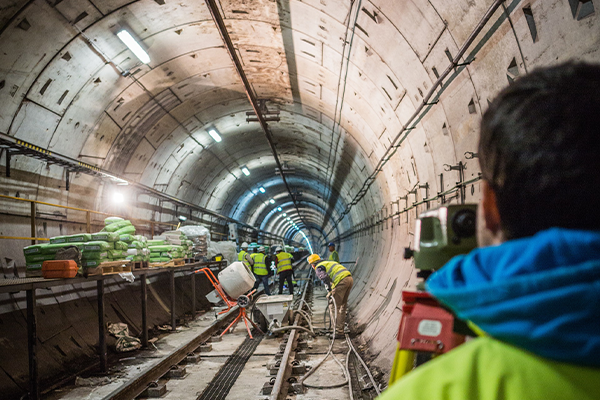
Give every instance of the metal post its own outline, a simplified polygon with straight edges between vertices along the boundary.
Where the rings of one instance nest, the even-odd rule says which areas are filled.
[[[191,292],[192,300],[191,298],[192,304],[192,319],[194,320],[196,317],[196,273],[192,273],[191,276]]]
[[[100,278],[97,282],[97,291],[98,313],[99,342],[98,351],[100,359],[100,366],[102,372],[107,372],[108,370],[107,352],[106,335],[106,328],[104,318],[104,280]]]
[[[31,206],[30,212],[31,232],[31,237],[34,238],[36,237],[36,204],[33,200],[30,204]],[[36,240],[32,239],[30,244],[35,245],[36,244]]]
[[[11,153],[10,149],[7,148],[6,151],[5,177],[10,178],[11,176],[11,171],[10,167],[11,159]]]
[[[66,191],[69,191],[70,189],[70,172],[67,168],[66,173]]]
[[[147,275],[145,274],[140,275],[141,283],[141,293],[142,315],[141,314],[142,322],[142,345],[144,348],[148,347],[148,339],[147,316],[147,283],[146,279]]]
[[[444,180],[443,173],[441,173],[440,176],[440,193],[443,193],[444,191]],[[445,204],[445,196],[441,195],[443,196],[440,196],[442,205],[443,204]]]
[[[88,211],[86,213],[86,233],[91,233],[91,213],[92,212]]]
[[[171,299],[171,321],[172,331],[176,331],[176,325],[175,304],[175,273],[174,269],[171,269],[170,273],[170,277]]]
[[[29,398],[35,400],[41,399],[40,398],[38,370],[37,355],[37,341],[36,306],[36,296],[35,289],[26,290],[27,308],[27,320],[28,342],[29,366]]]
[[[155,226],[154,222],[152,222],[150,223],[151,231],[151,236],[154,237],[155,233]]]

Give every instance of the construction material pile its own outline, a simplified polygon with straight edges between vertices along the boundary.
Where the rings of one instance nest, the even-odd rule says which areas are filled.
[[[56,254],[72,246],[76,247],[81,255],[81,259],[77,261],[84,267],[97,267],[103,262],[127,260],[138,261],[147,261],[149,257],[149,251],[147,247],[147,239],[140,235],[135,235],[135,228],[131,222],[118,217],[110,217],[105,219],[105,227],[99,232],[52,237],[49,244],[38,244],[25,247],[24,252],[28,272],[41,271],[43,261],[56,259]]]
[[[147,242],[149,251],[149,261],[152,263],[168,262],[175,259],[186,258],[192,258],[192,252],[193,242],[187,238],[185,234],[179,230],[168,231],[159,236],[156,236]]]
[[[189,226],[184,226],[179,229],[182,233],[186,235],[187,239],[191,241],[192,251],[192,257],[204,257],[208,258],[208,249],[210,245],[211,240],[210,231],[206,227],[199,225],[187,225]]]

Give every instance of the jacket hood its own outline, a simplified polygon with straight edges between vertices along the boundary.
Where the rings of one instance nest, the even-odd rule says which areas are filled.
[[[539,233],[532,237],[509,241],[497,246],[476,249],[466,255],[455,257],[427,280],[426,287],[431,294],[454,311],[459,318],[471,321],[492,337],[522,348],[538,355],[559,361],[592,366],[600,366],[600,232],[570,230],[554,228]]]

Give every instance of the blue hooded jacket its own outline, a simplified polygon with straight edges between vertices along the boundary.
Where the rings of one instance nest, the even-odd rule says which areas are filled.
[[[498,246],[479,248],[466,255],[455,257],[427,280],[427,290],[456,313],[459,318],[471,321],[492,337],[544,357],[559,361],[595,367],[600,366],[600,232],[571,230],[554,228],[539,233],[532,237],[508,241]]]

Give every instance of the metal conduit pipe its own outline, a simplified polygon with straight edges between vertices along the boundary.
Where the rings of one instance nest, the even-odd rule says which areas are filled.
[[[444,80],[453,72],[455,68],[461,64],[460,60],[498,8],[504,3],[504,0],[496,0],[488,9],[459,50],[450,64],[434,83],[431,88],[415,111],[404,125],[400,131],[394,138],[391,145],[386,151],[376,166],[372,174],[366,179],[361,188],[347,207],[334,224],[336,226],[349,213],[350,209],[360,201],[365,196],[367,191],[375,180],[375,177],[382,171],[383,167],[395,153],[397,149],[401,144],[406,136],[415,126],[409,127],[416,120],[425,107],[431,105],[430,100],[435,95],[438,88],[442,85]],[[327,233],[331,233],[333,229]]]
[[[286,188],[303,223],[306,225],[302,217],[295,198],[283,172],[283,168],[277,153],[272,134],[261,112],[258,100],[245,73],[241,62],[238,57],[237,53],[215,0],[207,0],[206,3],[217,28],[221,36],[227,50],[231,58],[235,68],[243,84],[246,94],[257,117],[259,123],[266,137],[270,147],[282,180]]]

